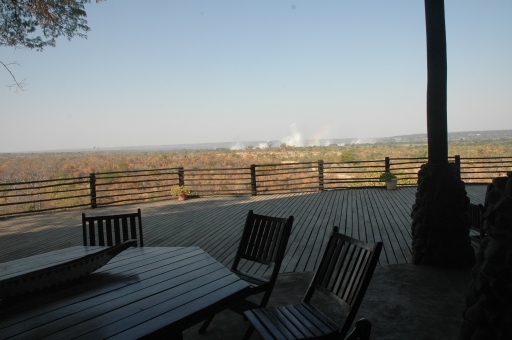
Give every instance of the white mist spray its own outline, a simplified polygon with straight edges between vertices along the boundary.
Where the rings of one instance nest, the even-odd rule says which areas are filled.
[[[282,143],[283,143],[289,146],[300,147],[304,146],[303,138],[302,135],[298,129],[297,125],[294,122],[290,127],[290,135],[287,136],[282,139]]]

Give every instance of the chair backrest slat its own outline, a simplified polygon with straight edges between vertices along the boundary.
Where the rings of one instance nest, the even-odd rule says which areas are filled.
[[[483,206],[474,204],[470,204],[469,207],[469,214],[470,220],[472,227],[477,228],[481,228],[483,223],[481,222],[483,221],[482,216]]]
[[[112,232],[112,228],[111,219],[106,219],[106,224],[107,240],[107,244],[109,245],[113,244]]]
[[[135,226],[136,226],[135,220],[135,216],[131,216],[129,217],[130,225],[130,238],[133,239],[137,239],[136,230]]]
[[[330,237],[324,254],[311,283],[302,301],[309,302],[317,289],[335,298],[348,312],[347,316],[340,328],[338,333],[340,338],[344,338],[347,334],[359,308],[376,266],[382,249],[382,241],[375,244],[369,244],[349,237],[338,232],[338,228],[335,226],[333,232]]]
[[[140,209],[136,213],[115,215],[101,216],[86,217],[84,212],[82,215],[83,233],[83,241],[84,245],[87,245],[89,239],[89,245],[112,246],[131,239],[137,239],[137,232],[140,246],[143,246],[142,223]]]
[[[95,236],[96,233],[95,232],[94,220],[90,220],[89,223],[89,227],[90,243],[93,247],[94,246],[96,245]]]
[[[116,218],[114,220],[113,218],[114,224],[114,232],[115,244],[117,244],[121,242],[121,232],[120,227],[119,220],[120,219]]]
[[[129,239],[128,226],[128,220],[126,216],[125,216],[121,218],[122,229],[123,241]]]
[[[369,256],[368,257],[369,252],[363,249],[359,248],[358,250],[359,252],[357,257],[355,260],[355,267],[351,274],[350,280],[343,293],[337,293],[341,298],[346,301],[351,305],[355,296],[357,289],[362,281],[364,270],[368,264]]]
[[[251,247],[248,249],[249,253],[252,258],[261,258],[261,254],[260,250],[262,247],[261,243],[263,239],[264,240],[265,240],[264,236],[267,229],[268,229],[267,222],[268,221],[263,220],[259,220],[258,226],[255,230],[255,238],[253,239],[254,243],[251,243]]]
[[[242,253],[245,257],[252,258],[256,258],[253,254],[254,249],[257,242],[258,235],[258,231],[260,230],[262,222],[264,222],[260,220],[256,220],[252,219],[250,222],[250,228],[248,231],[246,246],[242,250],[241,248]]]
[[[258,256],[266,260],[272,259],[274,247],[277,241],[277,237],[273,237],[276,235],[276,231],[278,230],[278,227],[275,222],[271,222],[268,226],[264,236],[264,241],[261,248],[260,252]]]
[[[348,273],[351,268],[352,260],[354,253],[356,249],[352,244],[344,242],[344,249],[341,255],[338,259],[334,257],[333,261],[337,261],[336,272],[335,270],[336,275],[330,286],[325,287],[339,297],[339,293],[342,289],[347,280]]]
[[[266,260],[270,262],[276,262],[280,248],[283,243],[283,239],[286,238],[284,245],[288,240],[290,233],[285,230],[289,221],[283,222],[274,221],[273,223],[272,232],[269,236],[269,241],[268,243],[269,247],[266,253]],[[291,225],[290,230],[291,232]]]
[[[319,267],[319,278],[321,278],[318,285],[327,286],[335,270],[337,262],[332,259],[337,258],[343,249],[343,241],[339,242],[335,242],[335,239],[331,239],[327,246],[325,254],[325,259],[330,263],[325,263]]]
[[[98,227],[98,243],[101,245],[105,244],[104,234],[103,221],[104,220],[99,220],[97,221]]]
[[[236,270],[240,260],[244,259],[268,265],[271,265],[284,256],[285,249],[280,249],[286,247],[293,222],[293,217],[285,218],[279,218],[253,214],[252,209],[248,214],[246,222],[235,259],[231,268]]]

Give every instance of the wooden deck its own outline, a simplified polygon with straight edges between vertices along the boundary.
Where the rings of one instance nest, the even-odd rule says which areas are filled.
[[[305,272],[314,270],[333,226],[339,226],[342,233],[369,242],[382,241],[384,245],[379,264],[398,264],[411,262],[411,250],[410,213],[417,187],[405,187],[391,191],[379,188],[341,190],[312,193],[242,197],[208,197],[191,199],[183,202],[174,200],[83,210],[87,215],[95,215],[135,211],[141,207],[145,246],[198,246],[228,267],[235,253],[248,210],[252,209],[255,213],[283,217],[293,215],[295,219],[281,272]],[[81,210],[13,217],[0,219],[0,263],[70,246],[82,245]],[[483,203],[486,187],[482,185],[466,186],[471,203]],[[257,274],[267,274],[267,267],[253,266],[244,269]]]

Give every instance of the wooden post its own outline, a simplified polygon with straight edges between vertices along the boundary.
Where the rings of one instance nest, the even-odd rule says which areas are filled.
[[[90,176],[90,200],[91,208],[93,208],[93,209],[97,207],[96,187],[96,180],[95,173],[91,173]]]
[[[324,191],[324,161],[322,160],[318,160],[318,177],[319,191]]]
[[[257,195],[257,191],[256,176],[255,169],[256,165],[255,164],[251,164],[250,168],[251,178],[251,192],[252,196],[256,196]]]
[[[455,155],[455,163],[457,166],[457,174],[459,179],[461,179],[461,166],[460,155]]]
[[[428,162],[433,165],[443,165],[448,163],[447,118],[447,71],[446,38],[444,0],[425,0],[426,37],[427,49],[427,126],[428,148]]]
[[[184,178],[184,169],[183,167],[179,167],[178,170],[178,184],[179,186],[183,186],[185,185]]]
[[[390,172],[390,159],[389,157],[385,157],[385,172]]]

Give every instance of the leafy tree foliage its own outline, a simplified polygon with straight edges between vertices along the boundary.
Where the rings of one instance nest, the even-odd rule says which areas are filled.
[[[354,152],[351,150],[347,150],[347,149],[342,152],[340,157],[339,160],[341,162],[349,162],[354,161],[356,160],[356,156]]]
[[[34,49],[41,51],[48,46],[55,47],[57,37],[65,37],[69,40],[75,36],[86,38],[86,34],[90,29],[87,25],[86,12],[83,6],[91,0],[0,0],[0,46]],[[17,81],[8,66],[17,65],[16,62],[6,64],[0,61],[14,79],[14,83],[10,87],[14,87],[17,89],[23,89],[24,81]]]

